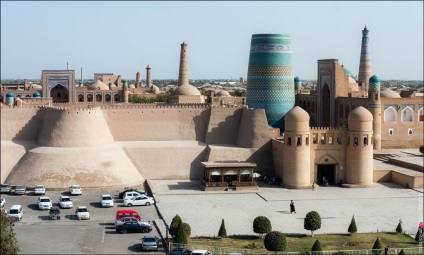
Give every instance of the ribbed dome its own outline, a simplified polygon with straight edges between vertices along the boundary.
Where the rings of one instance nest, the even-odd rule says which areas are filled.
[[[373,119],[373,117],[370,111],[365,108],[361,106],[359,106],[349,113],[348,117],[348,121],[362,121],[360,122],[368,121],[372,121]]]
[[[42,97],[41,96],[41,94],[37,91],[33,93],[33,97],[36,98]]]
[[[286,123],[292,121],[298,122],[303,121],[308,121],[309,123],[310,118],[309,114],[303,109],[301,107],[297,106],[294,106],[290,111],[286,113],[285,117],[285,121]]]
[[[228,91],[224,90],[220,90],[219,92],[218,90],[217,96],[226,97],[231,96]]]
[[[109,90],[109,87],[105,84],[99,80],[98,79],[95,83],[88,86],[89,89],[96,90],[100,89],[101,90]]]
[[[8,92],[6,95],[6,97],[14,97],[14,94],[12,92]]]
[[[401,96],[396,92],[388,88],[383,88],[385,89],[381,90],[381,94],[380,92],[381,97],[390,98],[401,98]]]
[[[186,84],[178,87],[173,93],[173,95],[201,95],[200,91],[195,87],[191,85],[187,84]]]

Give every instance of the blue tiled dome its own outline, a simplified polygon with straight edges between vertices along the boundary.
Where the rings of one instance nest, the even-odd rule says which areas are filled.
[[[342,67],[343,69],[347,75],[354,79],[355,75],[349,70],[343,66]]]
[[[40,98],[41,96],[41,94],[37,91],[33,93],[33,97],[36,98]]]
[[[301,80],[297,75],[294,79],[295,82],[301,82]]]
[[[378,77],[379,76],[374,75],[369,78],[369,89],[378,90],[380,89],[380,81]]]
[[[14,94],[12,92],[8,92],[6,95],[6,97],[14,97]]]

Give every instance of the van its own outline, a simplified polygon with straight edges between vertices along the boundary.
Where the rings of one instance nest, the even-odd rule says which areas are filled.
[[[22,219],[23,213],[22,206],[20,205],[13,205],[10,209],[8,215],[10,218],[18,220],[18,221]]]
[[[116,219],[114,220],[119,220],[124,217],[134,217],[139,221],[141,220],[141,216],[139,215],[137,211],[128,209],[121,209],[123,210],[118,210],[116,213]]]

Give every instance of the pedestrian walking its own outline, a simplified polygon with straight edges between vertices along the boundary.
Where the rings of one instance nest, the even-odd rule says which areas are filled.
[[[389,254],[389,248],[387,245],[384,250],[384,254],[387,255]]]
[[[290,209],[291,215],[293,212],[296,213],[295,206],[293,200],[292,199],[290,205]]]
[[[312,191],[314,191],[315,185],[315,183],[313,183],[312,186]]]

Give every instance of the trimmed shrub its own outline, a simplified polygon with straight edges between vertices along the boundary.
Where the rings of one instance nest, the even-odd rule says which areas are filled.
[[[380,255],[382,251],[382,246],[380,241],[379,238],[377,238],[374,244],[372,250],[373,248],[372,254],[375,255]]]
[[[304,229],[306,230],[310,230],[313,237],[314,233],[313,232],[321,228],[321,218],[318,212],[314,211],[310,211],[306,216],[304,220]]]
[[[227,237],[227,234],[225,226],[224,220],[223,218],[221,224],[218,234],[218,236],[223,237]]]
[[[357,232],[357,228],[354,216],[353,216],[350,224],[348,228],[348,232],[351,234],[355,233]]]
[[[171,236],[175,236],[176,232],[177,229],[179,224],[182,223],[182,220],[178,214],[176,214],[176,216],[172,219],[169,229],[169,233]]]
[[[322,251],[321,245],[319,240],[316,240],[311,249],[311,251]]]
[[[332,254],[333,255],[350,255],[348,253],[340,251],[337,252]]]
[[[191,236],[191,226],[187,223],[183,222],[182,225],[183,231],[184,231],[186,236],[189,237]]]
[[[402,231],[402,227],[400,221],[397,226],[396,231],[398,233],[402,233],[403,229]]]
[[[403,249],[401,249],[401,251],[397,254],[400,255],[405,255],[405,253]]]
[[[254,233],[260,234],[264,234],[268,233],[272,230],[272,226],[270,221],[267,217],[263,216],[259,216],[255,218],[253,222],[253,229]]]
[[[174,237],[173,240],[174,243],[183,244],[187,244],[188,242],[188,238],[184,230],[183,224],[178,224],[178,226]]]
[[[268,233],[267,233],[264,240],[264,244],[265,248],[269,251],[283,251],[286,249],[287,245],[287,243],[286,236],[282,233],[278,231],[272,231]]]
[[[422,237],[422,230],[419,228],[417,231],[416,235],[415,236],[415,241],[418,242],[419,242]]]

